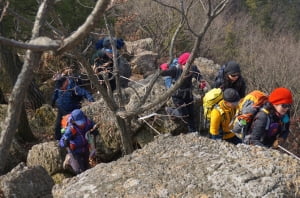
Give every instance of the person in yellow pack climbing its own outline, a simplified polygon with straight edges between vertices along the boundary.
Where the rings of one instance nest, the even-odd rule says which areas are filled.
[[[239,93],[234,89],[232,88],[228,88],[224,90],[223,94],[223,98],[219,103],[215,105],[211,112],[210,123],[210,128],[209,130],[210,134],[210,138],[217,140],[224,140],[231,143],[236,144],[242,143],[242,140],[236,136],[232,131],[231,133],[231,124],[236,112],[236,108],[240,99]]]

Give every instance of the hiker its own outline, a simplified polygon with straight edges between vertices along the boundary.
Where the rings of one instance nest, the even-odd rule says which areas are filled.
[[[175,58],[171,61],[173,62],[169,65],[168,63],[164,63],[160,65],[160,69],[163,71],[167,70],[171,67],[178,67],[178,58]],[[164,81],[165,83],[165,87],[168,89],[175,83],[176,79],[174,79],[170,76],[163,76]]]
[[[59,146],[63,148],[65,147],[68,148],[68,152],[71,152],[77,162],[79,166],[78,170],[74,170],[76,174],[80,173],[88,169],[89,167],[89,146],[88,139],[86,139],[86,133],[88,132],[95,136],[99,133],[98,132],[94,127],[95,123],[91,120],[84,114],[82,110],[78,109],[74,109],[71,113],[65,132],[61,138],[59,142]]]
[[[108,79],[110,88],[113,92],[116,88],[116,82],[114,71],[113,52],[111,48],[110,41],[106,39],[104,39],[103,44],[103,48],[98,49],[92,56],[90,62],[94,71],[97,75],[98,77],[99,83],[104,86],[107,87],[104,81],[105,78]],[[131,75],[131,67],[127,60],[122,56],[120,56],[118,50],[117,53],[117,65],[120,76],[120,85],[123,89],[124,88],[128,87],[128,84],[129,80],[128,79]],[[123,48],[123,45],[116,48],[119,49],[119,47]],[[118,41],[117,44],[118,46]]]
[[[171,87],[172,83],[172,77],[170,76],[163,76],[164,81],[165,85],[165,86],[167,89]],[[165,71],[169,69],[169,67],[167,63],[164,63],[160,65],[160,69],[163,71]]]
[[[101,48],[111,49],[111,44],[110,39],[109,37],[105,37],[100,39],[96,42],[95,46],[96,50],[103,49]],[[124,46],[125,48],[125,43],[123,39],[121,38],[113,38],[114,41],[117,49],[119,50],[123,48]]]
[[[92,95],[86,90],[76,85],[74,81],[70,78],[64,76],[56,80],[55,89],[52,98],[52,107],[57,107],[58,109],[56,120],[55,129],[55,138],[56,140],[60,140],[61,136],[61,121],[63,116],[68,114],[72,112],[74,109],[78,109],[81,108],[81,100],[86,99],[90,102],[94,102],[94,99]]]
[[[244,79],[241,74],[241,72],[240,65],[234,61],[230,61],[223,66],[222,66],[221,70],[218,75],[215,79],[214,88],[221,88],[223,91],[228,88],[232,88],[238,91],[239,94],[242,99],[245,95],[246,91],[246,84]]]
[[[105,85],[104,78],[105,80],[105,76],[109,81],[109,83],[112,91],[114,91],[116,88],[116,84],[115,79],[113,75],[113,53],[111,49],[107,48],[103,48],[99,50],[93,55],[92,60],[94,60],[94,64],[92,66],[93,69],[96,74],[97,74],[98,78],[99,81],[101,85]]]
[[[231,143],[236,145],[237,144],[242,143],[242,140],[236,136],[232,131],[231,133],[231,122],[234,117],[236,110],[236,108],[240,99],[239,93],[234,89],[232,88],[228,88],[223,91],[223,99],[216,105],[214,107],[211,111],[210,118],[210,130],[209,128],[210,136],[211,138],[217,140],[224,140]]]
[[[273,90],[268,97],[268,101],[263,107],[256,115],[251,125],[250,129],[250,133],[245,139],[245,143],[249,144],[262,146],[267,147],[272,147],[274,144],[274,148],[283,143],[283,142],[287,137],[289,133],[290,117],[290,111],[293,100],[291,91],[288,88],[280,87]]]
[[[195,78],[199,83],[202,82],[202,76],[197,66],[193,65],[192,65],[189,72],[188,73],[184,78],[182,83],[178,90],[172,95],[172,99],[178,113],[177,117],[178,116],[182,116],[184,122],[187,123],[188,132],[197,132],[194,121],[193,112],[193,105],[194,99],[193,101],[192,87],[193,87],[192,83],[192,79]],[[171,67],[167,70],[161,72],[162,77],[163,76],[170,76],[174,79],[178,79],[178,78],[181,74],[190,56],[190,53],[184,53],[180,55],[178,59],[179,67]],[[168,112],[168,108],[166,112],[172,115],[174,113]]]

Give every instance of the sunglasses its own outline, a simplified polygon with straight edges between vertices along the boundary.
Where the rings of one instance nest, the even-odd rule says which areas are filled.
[[[281,104],[281,107],[284,108],[289,108],[290,109],[291,108],[291,104]]]
[[[230,74],[230,76],[234,78],[235,77],[239,77],[241,75],[237,74]]]

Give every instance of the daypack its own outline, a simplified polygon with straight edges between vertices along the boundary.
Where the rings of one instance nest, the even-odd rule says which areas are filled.
[[[217,74],[214,80],[214,87],[221,87],[219,86],[223,84],[225,72],[224,72],[226,65],[225,63],[224,65],[222,65],[220,69],[219,69]]]
[[[109,37],[105,37],[101,39],[100,39],[96,42],[95,47],[98,51],[98,49],[107,48],[111,48],[110,38]],[[115,43],[117,49],[120,49],[124,47],[125,45],[125,43],[123,39],[121,38],[113,38],[113,40]]]
[[[252,122],[255,116],[263,106],[268,100],[268,95],[265,93],[258,90],[254,90],[245,96],[240,102],[238,106],[236,115],[235,119],[233,123],[233,127],[232,131],[235,133],[241,133],[243,138],[247,135],[250,128]]]
[[[61,120],[61,134],[64,134],[70,120],[70,118],[71,114],[66,114],[68,115],[64,115]]]
[[[205,122],[210,120],[210,115],[212,110],[223,98],[223,93],[221,88],[213,88],[204,95],[203,100],[203,110]]]

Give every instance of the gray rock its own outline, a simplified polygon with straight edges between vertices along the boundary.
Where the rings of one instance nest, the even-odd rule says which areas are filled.
[[[62,149],[58,147],[58,143],[55,141],[51,141],[53,142],[47,142],[35,145],[29,150],[27,158],[27,165],[30,166],[35,166],[40,165],[45,168],[45,170],[50,174],[48,175],[52,175],[58,172],[62,172],[63,170],[62,164],[66,153],[65,149]]]
[[[139,150],[114,162],[106,164],[100,164],[93,168],[73,178],[65,180],[62,184],[53,186],[52,193],[54,197],[148,197],[220,197],[224,198],[241,197],[262,197],[266,198],[283,197],[300,197],[299,190],[300,167],[298,161],[287,155],[279,153],[278,151],[254,146],[241,145],[235,146],[223,141],[215,141],[203,137],[199,137],[195,134],[174,136],[164,135],[158,136],[155,140]]]
[[[0,177],[0,188],[5,198],[22,198],[45,197],[51,197],[51,190],[54,184],[54,182],[51,177],[47,173],[47,172],[44,168],[40,166],[30,167],[26,167],[24,163],[21,163],[10,172]]]

